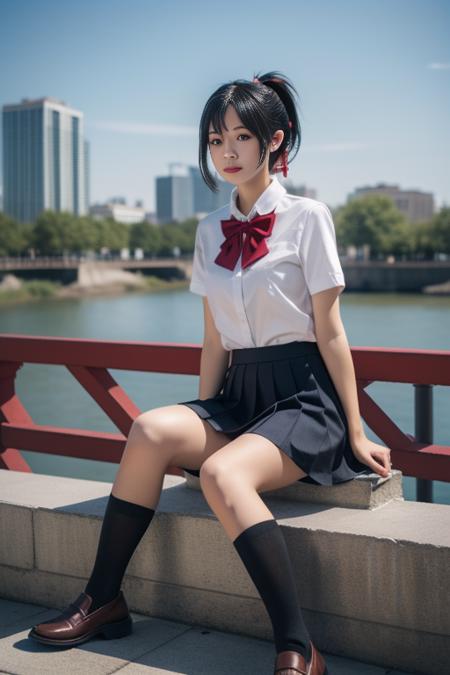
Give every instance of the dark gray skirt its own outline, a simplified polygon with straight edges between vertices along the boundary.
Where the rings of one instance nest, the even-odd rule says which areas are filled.
[[[193,410],[215,429],[228,435],[231,440],[246,432],[256,433],[270,440],[290,457],[307,475],[298,480],[319,485],[331,485],[351,480],[357,475],[373,473],[368,466],[359,462],[353,453],[349,441],[347,419],[339,397],[316,342],[304,341],[293,341],[288,343],[251,348],[245,348],[232,350],[231,362],[224,375],[223,386],[216,396],[204,400],[198,399],[179,402]],[[199,470],[182,468],[191,475],[199,476]]]

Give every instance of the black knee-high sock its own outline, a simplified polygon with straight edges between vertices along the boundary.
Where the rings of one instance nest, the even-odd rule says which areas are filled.
[[[298,594],[291,562],[286,543],[282,532],[275,518],[257,523],[243,531],[233,542],[265,605],[271,620],[273,628],[275,646],[278,653],[284,650],[293,650],[299,652],[308,660],[310,659],[309,634],[304,622],[298,599]]]
[[[85,590],[93,599],[90,612],[112,600],[118,595],[123,577],[132,555],[153,517],[156,510],[127,501],[114,496],[111,491],[107,505],[102,525],[94,567]]]

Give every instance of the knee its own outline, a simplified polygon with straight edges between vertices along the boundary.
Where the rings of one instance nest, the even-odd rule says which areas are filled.
[[[228,473],[226,469],[225,462],[220,459],[216,459],[213,454],[203,462],[199,471],[199,478],[202,489],[214,489],[216,490],[224,488]]]
[[[165,412],[155,409],[139,414],[134,420],[129,434],[152,442],[152,444],[158,444],[163,443],[174,435],[174,431],[177,427],[169,414]]]

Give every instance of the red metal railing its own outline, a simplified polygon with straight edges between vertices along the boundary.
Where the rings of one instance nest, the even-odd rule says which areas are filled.
[[[141,412],[110,374],[109,369],[117,369],[178,374],[199,374],[201,346],[188,344],[83,339],[24,335],[20,334],[0,334],[0,468],[30,472],[30,468],[18,449],[119,463],[133,419]],[[391,451],[392,466],[407,475],[426,480],[450,481],[450,446],[432,444],[432,405],[431,392],[434,385],[450,386],[450,351],[367,347],[352,347],[351,351],[356,374],[361,415],[371,429]],[[35,424],[15,392],[15,379],[17,371],[25,362],[65,366],[118,428],[120,433],[98,432]],[[373,381],[409,383],[415,385],[416,403],[415,436],[401,430],[364,389]],[[183,475],[183,471],[177,467],[169,467],[168,474]]]

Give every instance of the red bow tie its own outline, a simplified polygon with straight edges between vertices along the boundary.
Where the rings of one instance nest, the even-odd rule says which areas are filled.
[[[242,251],[242,267],[245,268],[257,260],[266,255],[269,251],[265,239],[271,234],[277,214],[273,211],[267,214],[259,215],[247,221],[239,221],[233,216],[229,219],[221,220],[222,231],[225,236],[225,240],[221,245],[221,250],[215,260],[215,263],[228,269],[233,271]],[[245,242],[243,235],[244,231],[246,233]]]

